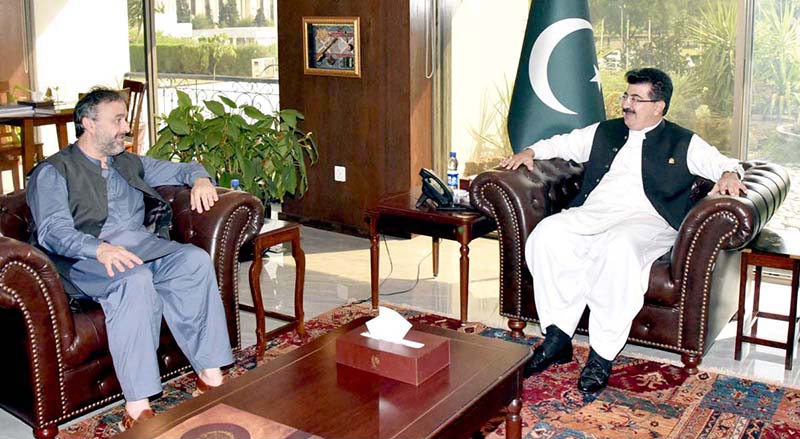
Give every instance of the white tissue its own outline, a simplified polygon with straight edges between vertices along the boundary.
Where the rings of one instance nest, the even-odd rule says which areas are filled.
[[[395,311],[385,307],[379,306],[379,316],[365,322],[368,330],[360,335],[379,340],[391,342],[418,349],[424,346],[425,344],[403,339],[413,325]]]

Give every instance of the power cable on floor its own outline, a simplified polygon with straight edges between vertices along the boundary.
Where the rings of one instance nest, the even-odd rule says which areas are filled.
[[[408,292],[414,289],[418,284],[420,279],[421,265],[432,253],[431,251],[421,258],[417,266],[417,272],[415,281],[413,285],[407,289],[392,292],[380,293],[380,288],[390,277],[393,272],[393,262],[385,235],[381,234],[382,239],[386,250],[390,265],[390,271],[384,279],[378,284],[379,297],[385,297],[392,296]],[[371,297],[355,302],[357,304],[363,303],[371,300]]]

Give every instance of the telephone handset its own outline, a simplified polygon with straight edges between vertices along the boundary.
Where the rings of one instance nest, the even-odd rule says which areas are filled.
[[[461,211],[469,209],[469,207],[454,203],[454,197],[452,189],[447,186],[431,169],[421,168],[419,174],[422,179],[422,193],[416,203],[416,207],[419,208],[429,199],[437,210]]]

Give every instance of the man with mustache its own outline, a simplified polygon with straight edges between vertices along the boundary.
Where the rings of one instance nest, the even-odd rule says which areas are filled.
[[[179,244],[168,239],[172,213],[169,205],[152,187],[163,185],[191,185],[191,208],[201,213],[210,209],[218,199],[216,190],[207,172],[197,163],[171,163],[125,152],[124,137],[129,131],[125,98],[116,91],[99,88],[91,91],[77,103],[74,114],[77,142],[39,164],[31,173],[26,197],[35,223],[34,243],[49,255],[59,272],[68,293],[75,297],[89,297],[100,304],[105,314],[110,353],[126,402],[126,414],[119,426],[124,431],[137,421],[154,417],[148,398],[162,391],[156,352],[163,315],[176,341],[198,374],[197,387],[202,391],[222,383],[221,367],[233,362],[223,307],[211,258],[204,250],[190,244]]]
[[[533,278],[535,301],[545,339],[536,349],[525,370],[527,374],[538,373],[556,363],[563,364],[572,360],[571,340],[586,305],[590,308],[589,324],[590,354],[578,380],[578,389],[593,394],[607,385],[614,360],[625,344],[634,318],[642,307],[652,263],[668,251],[675,241],[680,224],[692,205],[689,195],[697,175],[717,182],[710,194],[739,195],[747,190],[740,180],[743,170],[736,159],[726,157],[694,133],[664,119],[669,107],[673,86],[668,74],[653,68],[643,68],[626,72],[627,90],[621,97],[623,118],[604,121],[538,142],[500,163],[509,170],[523,165],[532,170],[533,159],[544,160],[556,157],[584,164],[584,179],[578,195],[564,211],[545,218],[534,229],[526,243],[525,254]]]

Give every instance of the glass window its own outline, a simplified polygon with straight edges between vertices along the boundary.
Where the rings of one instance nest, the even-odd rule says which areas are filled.
[[[732,139],[734,66],[737,7],[737,0],[674,0],[660,3],[657,9],[650,0],[590,0],[589,4],[602,83],[607,118],[621,117],[619,98],[626,88],[624,74],[628,69],[647,66],[657,67],[671,74],[675,90],[667,118],[694,131],[728,155],[738,156],[738,147]],[[492,3],[479,0],[463,0],[454,6],[451,38],[452,58],[452,98],[450,105],[452,128],[452,147],[461,159],[463,175],[472,175],[496,165],[504,155],[510,154],[505,128],[509,100],[518,63],[530,2],[526,0],[505,1],[502,9]]]
[[[266,113],[279,109],[278,92],[278,73],[276,11],[276,0],[174,0],[167,2],[159,2],[160,6],[156,9],[156,37],[158,80],[158,115],[168,114],[177,104],[177,89],[186,92],[198,106],[205,100],[224,96],[239,104],[252,104]],[[133,61],[133,73],[144,76],[144,58]],[[136,45],[144,45],[143,39],[137,37]]]
[[[594,27],[596,50],[601,73],[607,118],[622,117],[618,98],[627,88],[624,73],[630,69],[650,66],[665,70],[673,80],[674,92],[666,118],[695,132],[727,155],[738,156],[738,148],[732,140],[734,63],[737,16],[737,0],[674,0],[663,2],[657,10],[652,7],[652,2],[641,0],[590,0],[590,12]]]
[[[125,0],[113,0],[98,2],[83,2],[64,0],[41,0],[32,2],[33,38],[35,50],[34,66],[35,78],[31,88],[41,91],[51,90],[53,98],[67,105],[74,105],[79,95],[96,86],[102,86],[121,89],[123,80],[130,71],[132,47],[129,43],[128,25],[131,12],[141,11],[141,7],[132,9],[130,0],[126,9]],[[44,126],[39,132],[45,155],[53,154],[59,149],[54,129]],[[70,123],[68,134],[70,141],[75,139],[74,131]],[[143,57],[143,49],[139,47],[139,57]]]
[[[747,159],[763,159],[783,165],[789,172],[793,182],[800,182],[800,7],[796,0],[760,0],[755,2],[753,53],[749,118],[747,122]],[[800,206],[798,191],[794,188],[769,225],[773,228],[800,228],[800,222],[797,218],[797,211]]]

